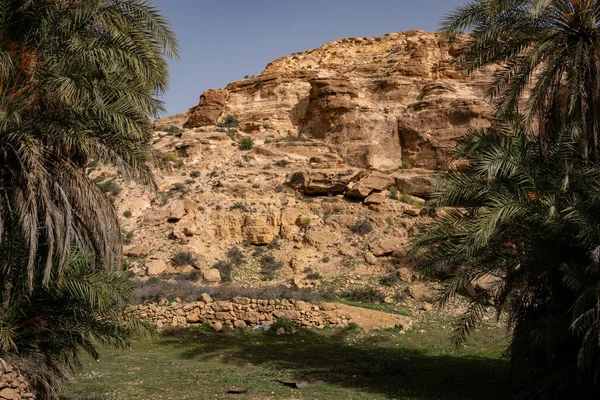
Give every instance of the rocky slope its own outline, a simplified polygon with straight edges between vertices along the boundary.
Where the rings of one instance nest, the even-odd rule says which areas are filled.
[[[186,113],[156,121],[155,149],[157,193],[122,180],[118,172],[92,165],[89,174],[113,197],[122,219],[128,267],[139,279],[183,277],[202,285],[230,281],[237,285],[262,286],[283,283],[295,287],[322,287],[341,291],[358,287],[379,286],[389,303],[399,291],[419,301],[428,298],[406,255],[409,240],[417,231],[417,225],[431,218],[422,207],[438,172],[448,167],[447,155],[457,139],[470,128],[489,126],[490,107],[482,97],[487,75],[464,76],[451,62],[456,48],[443,42],[439,34],[416,31],[390,34],[379,38],[343,39],[318,48],[272,61],[261,75],[234,82],[223,89],[205,91],[199,104]]]

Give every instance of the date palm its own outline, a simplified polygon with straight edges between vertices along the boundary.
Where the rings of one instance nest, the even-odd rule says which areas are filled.
[[[415,251],[421,253],[420,266],[430,275],[447,277],[447,288],[442,297],[442,303],[459,294],[466,294],[471,283],[483,280],[488,287],[473,298],[465,313],[456,322],[454,340],[461,345],[489,308],[507,317],[511,334],[510,355],[514,385],[521,398],[552,399],[587,399],[598,395],[600,338],[600,262],[600,170],[593,163],[580,159],[579,124],[563,128],[546,150],[552,162],[547,161],[540,149],[535,135],[518,124],[470,134],[460,143],[455,156],[467,162],[467,166],[459,171],[451,171],[432,194],[430,205],[434,211],[444,207],[446,214],[431,224],[415,241]]]
[[[499,118],[522,116],[528,125],[535,124],[543,149],[558,135],[556,128],[566,117],[575,118],[582,127],[580,131],[583,156],[596,162],[600,161],[600,0],[473,0],[445,18],[442,28],[450,37],[463,32],[471,32],[471,40],[459,55],[469,71],[496,64],[501,65],[487,94],[498,101]]]
[[[83,168],[91,159],[114,165],[127,176],[149,184],[153,180],[148,166],[151,129],[149,118],[163,109],[158,97],[168,86],[168,69],[165,57],[176,56],[177,45],[173,33],[160,13],[147,0],[0,0],[0,248],[5,245],[5,237],[18,234],[28,250],[26,267],[28,284],[31,291],[37,278],[48,284],[55,266],[59,271],[67,262],[72,243],[97,255],[97,263],[109,270],[121,267],[121,240],[118,220],[110,201],[86,175]],[[0,259],[0,268],[14,268]],[[45,260],[40,266],[40,257]]]

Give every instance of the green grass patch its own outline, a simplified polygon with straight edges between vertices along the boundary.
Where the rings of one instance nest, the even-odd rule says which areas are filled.
[[[453,350],[448,339],[450,331],[434,323],[416,328],[427,330],[423,334],[413,331],[403,334],[396,330],[377,331],[366,333],[344,330],[299,331],[294,334],[277,336],[269,333],[246,330],[227,330],[213,333],[206,328],[174,330],[156,339],[137,342],[131,350],[103,349],[99,363],[86,357],[83,370],[68,387],[68,398],[83,400],[105,398],[114,400],[153,399],[177,400],[208,399],[228,399],[227,389],[234,386],[248,386],[249,393],[235,397],[241,399],[333,399],[374,400],[481,399],[483,394],[486,399],[507,399],[508,363],[500,357],[506,346],[503,330],[496,328],[482,329],[471,337],[467,346],[459,350]],[[307,380],[310,386],[301,390],[292,389],[276,382],[290,378]]]

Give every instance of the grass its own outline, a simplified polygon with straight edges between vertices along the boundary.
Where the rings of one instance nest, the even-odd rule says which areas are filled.
[[[201,328],[175,330],[158,338],[136,342],[132,350],[103,349],[99,362],[85,358],[84,369],[67,388],[72,400],[106,399],[117,400],[152,399],[176,400],[207,399],[229,399],[233,397],[225,393],[229,387],[247,386],[250,392],[235,397],[241,399],[309,399],[332,400],[336,399],[373,400],[396,399],[405,400],[462,399],[507,399],[508,363],[500,358],[505,348],[504,331],[498,328],[483,328],[474,334],[465,348],[453,351],[448,340],[449,330],[441,328],[439,323],[430,323],[403,334],[395,330],[360,333],[360,329],[344,330],[299,331],[295,334],[276,336],[271,333],[226,329],[220,332],[211,332]],[[309,386],[303,390],[291,389],[276,381],[287,379],[301,379],[309,381]],[[418,328],[426,330],[424,334],[417,333]]]

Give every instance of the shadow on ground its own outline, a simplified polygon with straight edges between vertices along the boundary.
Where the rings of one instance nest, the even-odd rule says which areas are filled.
[[[318,332],[302,331],[295,334],[278,336],[268,333],[242,332],[238,330],[232,332],[210,333],[188,329],[172,331],[160,341],[181,351],[178,357],[185,359],[196,359],[200,361],[209,361],[225,353],[229,355],[220,362],[242,365],[257,365],[268,364],[297,378],[305,379],[311,382],[324,382],[340,386],[359,389],[364,392],[382,394],[390,398],[439,399],[505,399],[509,397],[507,390],[508,366],[506,361],[493,358],[477,357],[459,352],[446,355],[436,355],[438,350],[426,348],[416,350],[397,335],[359,335],[345,331]]]

